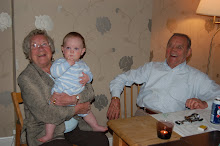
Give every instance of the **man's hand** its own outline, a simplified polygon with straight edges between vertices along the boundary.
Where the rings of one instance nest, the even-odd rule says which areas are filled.
[[[109,120],[118,119],[120,114],[120,99],[116,98],[117,99],[112,99],[107,112],[107,116]]]
[[[75,114],[86,114],[91,110],[91,106],[90,102],[86,102],[84,103],[80,103],[75,106]]]
[[[64,93],[60,93],[54,92],[50,99],[51,103],[59,106],[63,106],[74,105],[77,103],[76,95],[70,96],[68,94]]]
[[[196,98],[192,98],[187,100],[185,105],[187,105],[185,106],[191,109],[204,109],[208,107],[208,106],[207,102],[201,100]]]
[[[81,79],[80,82],[84,87],[85,85],[90,79],[88,75],[83,72],[82,71],[83,76],[79,78]]]

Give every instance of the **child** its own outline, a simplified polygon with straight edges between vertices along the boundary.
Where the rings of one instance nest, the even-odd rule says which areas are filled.
[[[84,87],[85,84],[91,82],[93,76],[89,68],[84,61],[80,60],[80,59],[85,52],[86,50],[85,41],[82,35],[76,32],[70,32],[64,37],[62,46],[62,50],[64,57],[59,59],[54,62],[50,70],[51,71],[51,75],[55,78],[55,83],[53,88],[51,92],[56,92],[61,93],[63,92],[71,96],[72,95],[76,95],[83,91]],[[107,127],[99,126],[92,112],[91,111],[86,114],[79,114],[79,116],[82,116],[85,121],[92,127],[93,131],[97,131],[104,132],[107,130]],[[44,142],[45,142],[53,138],[53,133],[56,126],[53,124],[46,124],[46,135],[40,138],[39,141]],[[66,131],[64,132],[68,132],[70,131]]]

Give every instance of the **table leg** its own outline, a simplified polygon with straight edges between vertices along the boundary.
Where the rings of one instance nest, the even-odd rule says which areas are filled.
[[[113,146],[128,146],[118,135],[113,132]]]

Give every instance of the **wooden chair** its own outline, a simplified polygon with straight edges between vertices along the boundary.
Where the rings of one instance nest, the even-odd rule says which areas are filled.
[[[27,146],[27,144],[20,144],[21,131],[23,126],[23,121],[22,114],[20,109],[19,104],[22,104],[23,103],[23,99],[22,99],[20,91],[19,93],[15,92],[12,92],[11,94],[14,105],[15,111],[18,119],[16,123],[16,135],[15,142],[15,146]]]
[[[15,142],[15,146],[27,146],[27,144],[21,144],[20,141],[21,136],[21,132],[23,125],[23,119],[19,104],[22,104],[23,103],[23,99],[22,99],[20,91],[19,93],[15,92],[12,92],[11,94],[14,105],[15,111],[18,119],[16,123],[16,135]],[[78,146],[76,145],[72,144],[74,145],[72,146]]]
[[[121,98],[123,103],[121,103],[120,119],[121,118],[125,118],[134,116],[134,109],[137,108],[135,109],[141,108],[136,105],[136,100],[140,90],[141,85],[139,84],[133,84],[133,85],[129,87],[125,86],[124,89],[122,96],[124,96],[124,98]],[[144,109],[147,113],[152,114],[157,114],[157,113],[149,109],[146,108]],[[127,110],[130,109],[130,111]]]

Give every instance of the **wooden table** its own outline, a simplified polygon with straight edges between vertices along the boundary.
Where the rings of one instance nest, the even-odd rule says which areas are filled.
[[[149,115],[145,116],[137,117],[134,117],[123,119],[112,120],[108,121],[108,124],[109,128],[113,130],[113,146],[127,146],[125,145],[134,146],[144,146],[153,144],[162,143],[170,141],[179,140],[181,136],[176,133],[173,131],[171,138],[168,140],[159,139],[157,136],[156,127],[156,122],[158,121]]]

